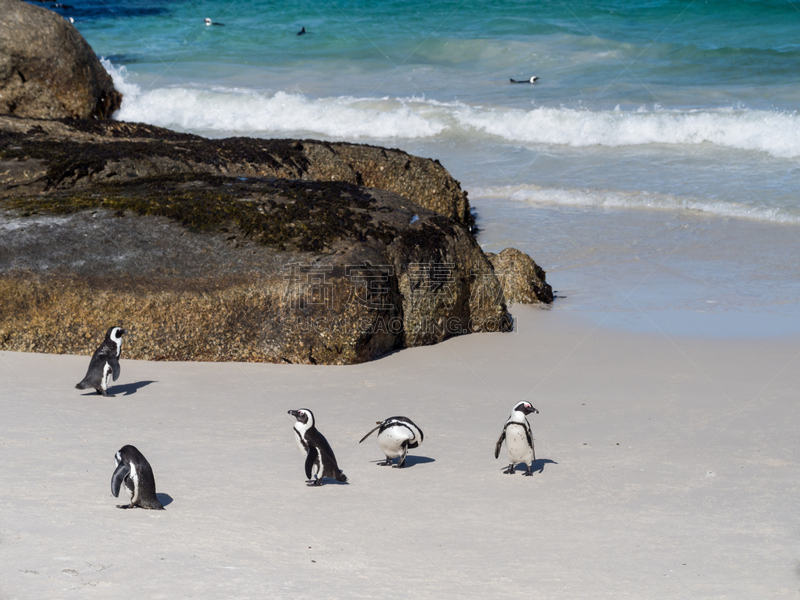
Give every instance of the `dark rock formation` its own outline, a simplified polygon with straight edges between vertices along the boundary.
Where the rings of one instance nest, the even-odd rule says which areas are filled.
[[[16,181],[14,193],[37,193],[45,190],[78,187],[105,182],[119,182],[141,177],[182,173],[277,177],[291,179],[345,182],[394,192],[430,210],[468,226],[474,225],[466,194],[460,185],[438,162],[409,155],[403,151],[358,144],[297,140],[238,138],[212,140],[142,124],[111,121],[38,121],[0,116],[0,143],[5,145],[0,160],[12,159],[4,168],[25,169],[27,176]]]
[[[524,253],[514,248],[507,248],[498,254],[486,253],[487,257],[492,264],[496,275],[502,286],[506,302],[510,305],[516,303],[527,304],[544,303],[549,304],[553,302],[553,292],[551,286],[545,282],[545,271],[530,257]]]
[[[438,164],[412,166],[425,161],[394,151],[343,144],[234,139],[213,141],[125,123],[28,121],[5,117],[0,123],[0,350],[90,353],[109,323],[120,323],[132,331],[124,356],[147,359],[232,360],[342,364],[370,360],[394,349],[433,343],[464,332],[509,330],[510,324],[500,284],[467,227],[397,194],[338,181],[308,181],[249,174],[337,173],[347,165],[365,181],[374,175],[360,169],[394,171],[393,163],[411,163],[411,169],[400,169],[406,180],[385,185],[424,191],[429,172],[440,178],[440,185],[460,193],[457,185]]]
[[[121,105],[121,95],[114,88],[111,78],[102,66],[92,49],[73,26],[56,13],[18,0],[0,0],[0,114],[11,114],[23,117],[50,119],[65,118],[108,118]]]

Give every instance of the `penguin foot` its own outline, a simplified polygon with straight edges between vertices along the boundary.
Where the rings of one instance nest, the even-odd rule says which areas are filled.
[[[391,466],[392,464],[392,459],[388,458],[383,462],[379,462],[378,465],[381,466]]]
[[[526,471],[522,474],[525,476],[531,476],[534,474],[529,466]]]
[[[321,485],[321,478],[318,478],[313,481],[313,482],[307,484],[311,487],[316,487]]]
[[[506,470],[503,471],[504,474],[512,474],[512,476],[515,472],[515,465],[511,464]]]

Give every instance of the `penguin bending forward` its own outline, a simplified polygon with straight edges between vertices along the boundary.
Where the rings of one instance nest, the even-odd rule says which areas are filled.
[[[111,480],[111,490],[115,498],[119,496],[120,489],[123,483],[130,498],[130,505],[117,505],[117,508],[125,509],[138,507],[156,510],[164,510],[163,506],[157,497],[154,476],[150,464],[137,448],[131,445],[125,445],[115,454],[116,467]]]
[[[293,428],[295,433],[296,441],[301,452],[306,456],[305,467],[306,476],[308,480],[315,480],[309,485],[320,486],[322,478],[327,477],[333,478],[340,482],[347,482],[347,477],[339,468],[333,452],[326,438],[317,430],[313,413],[308,409],[303,408],[295,410],[289,410],[288,413],[296,418]]]
[[[395,467],[403,469],[408,448],[417,448],[423,440],[423,432],[408,417],[394,416],[381,422],[361,439],[359,443],[363,442],[374,432],[378,429],[378,445],[386,456],[386,461],[377,463],[381,466],[387,466],[392,465],[392,459],[399,457],[400,459]]]
[[[119,358],[121,353],[122,336],[128,332],[122,328],[117,326],[108,329],[104,340],[94,353],[85,377],[80,383],[76,384],[76,389],[85,389],[94,388],[98,394],[107,397],[115,397],[107,392],[109,376],[112,376],[114,381],[118,379],[120,372]]]
[[[534,442],[530,425],[527,420],[526,415],[540,412],[529,403],[523,401],[515,405],[510,416],[505,425],[502,433],[496,444],[495,451],[495,458],[498,458],[503,441],[505,440],[510,463],[504,474],[514,474],[516,463],[526,463],[526,469],[525,476],[532,476],[532,464],[535,460]]]

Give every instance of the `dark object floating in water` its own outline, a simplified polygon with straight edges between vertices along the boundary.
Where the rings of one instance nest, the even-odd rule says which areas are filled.
[[[209,18],[205,18],[204,21],[207,27],[208,26],[226,26],[222,23],[214,22]]]
[[[528,83],[532,84],[536,82],[538,80],[538,76],[532,76],[527,80],[516,80],[512,78],[510,80],[511,83],[522,83],[520,84]]]
[[[303,35],[307,33],[304,26],[303,26],[300,31],[296,34],[298,36]]]

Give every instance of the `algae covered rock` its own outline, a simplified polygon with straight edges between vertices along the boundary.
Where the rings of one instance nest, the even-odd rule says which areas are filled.
[[[213,140],[143,124],[112,121],[41,121],[0,116],[0,172],[25,170],[27,175],[14,179],[14,193],[35,193],[56,188],[63,189],[106,182],[117,183],[141,177],[181,173],[271,177],[301,180],[335,181],[392,191],[434,212],[470,227],[474,224],[466,192],[438,161],[416,157],[401,151],[360,144],[325,142],[310,140],[235,138]]]
[[[125,350],[128,358],[346,364],[367,361],[399,348],[435,343],[450,336],[479,331],[507,331],[511,325],[499,284],[478,245],[463,225],[427,210],[394,193],[344,183],[178,174],[12,196],[0,201],[0,349],[90,354],[96,341],[92,335],[113,320],[132,331]]]
[[[121,105],[121,94],[114,89],[112,80],[89,45],[72,25],[56,13],[18,0],[0,0],[0,113],[42,119],[73,118],[108,118]]]

